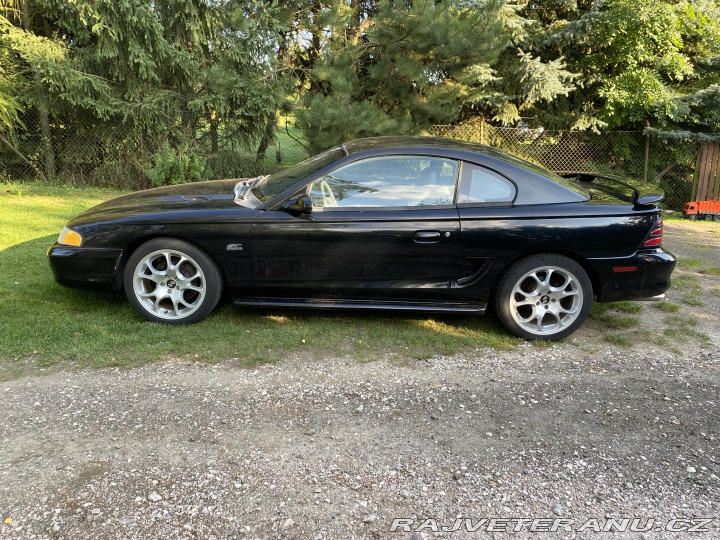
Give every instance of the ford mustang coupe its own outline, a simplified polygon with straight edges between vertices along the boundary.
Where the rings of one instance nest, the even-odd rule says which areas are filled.
[[[482,145],[443,139],[415,137],[384,137],[350,141],[273,175],[244,180],[211,181],[152,189],[123,196],[94,207],[69,222],[48,254],[56,281],[62,285],[124,294],[140,315],[150,321],[171,324],[195,323],[212,312],[225,290],[237,306],[340,308],[482,313],[492,306],[509,332],[527,339],[559,340],[573,333],[586,319],[592,302],[659,299],[668,288],[676,259],[661,248],[663,227],[659,203],[662,191],[620,178],[580,173],[563,177]]]

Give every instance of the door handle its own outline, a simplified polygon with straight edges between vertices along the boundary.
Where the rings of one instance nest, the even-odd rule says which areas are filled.
[[[414,241],[417,243],[435,243],[440,242],[441,238],[441,233],[438,231],[417,231],[414,235]]]

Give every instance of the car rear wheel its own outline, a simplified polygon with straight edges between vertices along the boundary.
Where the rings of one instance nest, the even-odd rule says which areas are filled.
[[[586,319],[592,303],[592,286],[587,274],[579,264],[567,257],[555,254],[542,254],[528,257],[514,263],[500,279],[495,298],[495,307],[499,318],[506,328],[516,336],[528,339],[559,340],[573,333]]]
[[[220,298],[222,289],[222,278],[216,265],[203,251],[192,245],[176,239],[158,238],[143,244],[129,258],[124,276],[124,286],[127,298],[136,311],[143,317],[150,321],[174,325],[195,323],[206,317],[216,306]]]

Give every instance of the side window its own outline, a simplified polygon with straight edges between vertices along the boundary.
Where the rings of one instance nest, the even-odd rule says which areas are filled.
[[[313,181],[310,192],[314,207],[419,207],[453,205],[458,163],[448,159],[424,156],[385,156],[366,159],[343,166]]]
[[[514,184],[497,173],[486,168],[466,163],[464,163],[460,185],[460,190],[458,198],[458,203],[511,203],[514,199],[516,191]]]

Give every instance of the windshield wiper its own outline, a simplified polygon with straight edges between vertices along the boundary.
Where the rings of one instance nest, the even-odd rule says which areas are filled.
[[[260,182],[266,180],[270,175],[261,176],[248,180],[244,180],[237,183],[234,187],[234,198],[235,202],[243,200],[247,200],[249,193],[254,186]]]

